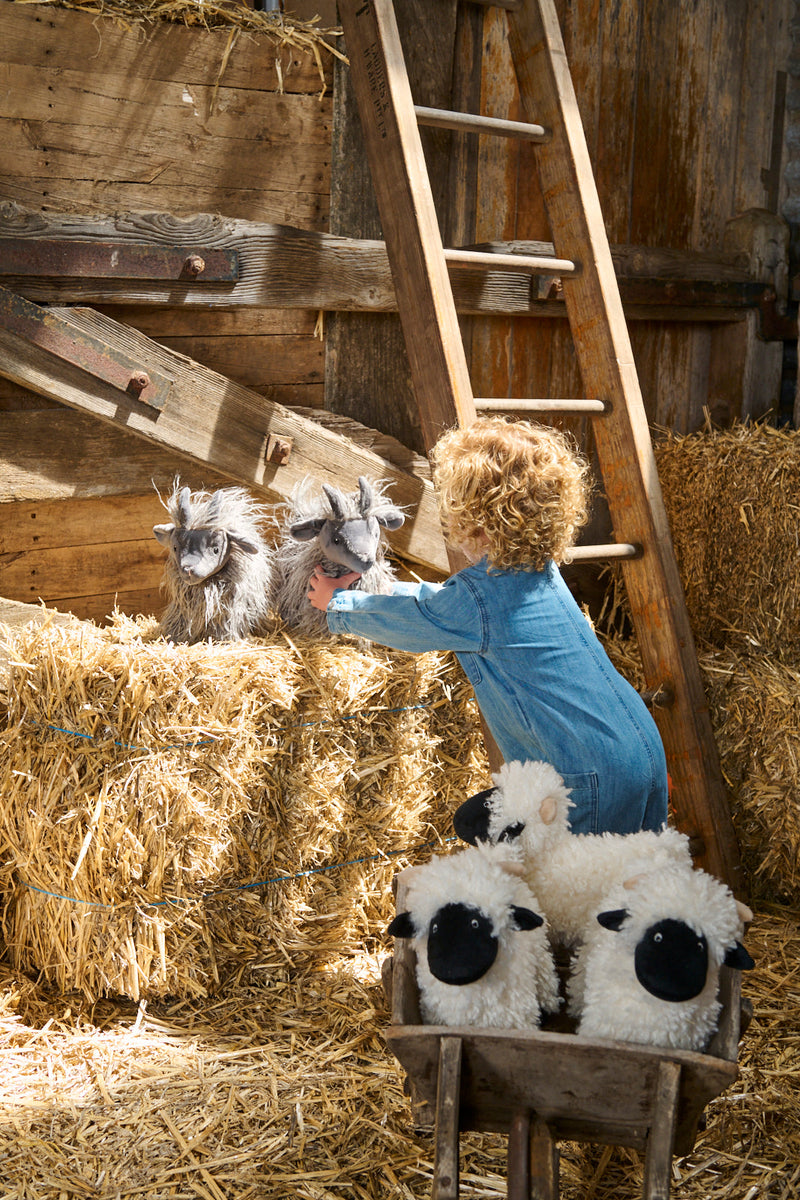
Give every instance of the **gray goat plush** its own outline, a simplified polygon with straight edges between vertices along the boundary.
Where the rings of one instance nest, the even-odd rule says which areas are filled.
[[[275,550],[274,608],[286,624],[301,634],[316,635],[327,633],[326,614],[315,609],[307,598],[310,576],[319,563],[328,576],[338,577],[354,570],[362,576],[353,586],[374,594],[389,594],[395,577],[394,570],[386,558],[382,535],[382,529],[395,530],[405,521],[404,513],[387,498],[383,481],[371,481],[361,475],[358,493],[347,493],[324,483],[320,493],[312,480],[306,478],[293,493],[284,520],[281,541]]]
[[[160,623],[160,633],[172,642],[231,641],[266,630],[270,613],[274,551],[265,541],[259,525],[271,511],[257,503],[243,488],[231,487],[211,492],[192,492],[176,479],[171,497],[164,503],[172,523],[154,526],[154,535],[169,551],[162,584],[169,601]]]

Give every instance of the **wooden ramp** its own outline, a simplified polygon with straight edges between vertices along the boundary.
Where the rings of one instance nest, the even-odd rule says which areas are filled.
[[[590,416],[615,537],[614,545],[581,548],[580,557],[621,559],[649,694],[660,700],[654,712],[665,747],[678,826],[691,837],[696,863],[742,892],[738,850],[656,469],[650,434],[586,143],[552,0],[502,0],[527,124],[414,106],[391,0],[340,0],[339,12],[399,309],[426,448],[430,448],[444,429],[472,421],[479,411],[503,409],[534,414],[577,412]],[[460,268],[486,267],[560,278],[585,392],[583,401],[529,398],[503,400],[474,398],[448,272]],[[419,133],[419,124],[534,141],[539,180],[551,227],[554,254],[548,256],[498,255],[443,248]]]

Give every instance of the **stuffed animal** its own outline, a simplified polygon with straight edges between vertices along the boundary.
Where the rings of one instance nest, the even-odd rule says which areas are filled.
[[[538,1027],[543,1012],[556,1012],[560,1006],[559,983],[547,936],[546,923],[538,911],[538,903],[522,879],[507,869],[505,848],[478,847],[436,858],[412,872],[407,891],[407,907],[396,915],[387,930],[391,936],[411,939],[416,952],[421,1014],[425,1024],[511,1028]]]
[[[715,1031],[721,1006],[718,996],[719,973],[722,964],[742,970],[753,968],[753,960],[739,939],[752,912],[737,901],[726,885],[700,869],[687,873],[681,866],[669,866],[640,874],[607,894],[596,917],[595,930],[577,951],[568,988],[570,1012],[581,1017],[577,1033],[583,1037],[606,1038],[666,1047],[702,1051]]]
[[[523,877],[540,902],[549,924],[552,939],[571,948],[582,942],[587,930],[593,929],[599,906],[614,885],[646,869],[675,862],[689,872],[693,867],[688,838],[672,828],[628,834],[572,834],[568,825],[569,794],[560,775],[550,764],[539,761],[505,763],[493,777],[495,786],[475,795],[459,807],[454,816],[454,831],[463,840],[474,845],[482,841],[516,847],[521,855]]]

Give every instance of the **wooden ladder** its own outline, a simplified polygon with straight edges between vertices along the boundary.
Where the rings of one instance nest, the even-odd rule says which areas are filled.
[[[657,473],[650,433],[580,115],[552,0],[497,0],[507,11],[509,41],[527,124],[414,106],[391,0],[339,0],[339,14],[394,286],[425,443],[429,450],[446,428],[474,421],[477,411],[500,408],[534,414],[565,412],[589,414],[616,542],[612,545],[580,548],[576,558],[620,559],[644,670],[646,692],[662,702],[653,706],[673,785],[673,805],[678,826],[691,837],[695,862],[743,894],[737,845]],[[559,277],[586,396],[585,400],[474,399],[448,271],[460,267],[522,270]],[[444,249],[419,133],[419,124],[535,141],[536,164],[556,254],[548,258]]]

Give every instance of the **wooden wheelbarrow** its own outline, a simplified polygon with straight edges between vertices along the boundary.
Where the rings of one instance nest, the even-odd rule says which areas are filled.
[[[391,1000],[391,1025],[384,1031],[385,1041],[405,1069],[415,1128],[435,1132],[433,1200],[457,1200],[459,1193],[459,1135],[462,1130],[507,1133],[507,1193],[509,1200],[558,1200],[558,1140],[627,1146],[645,1152],[643,1200],[669,1200],[672,1156],[683,1156],[692,1150],[706,1104],[736,1080],[738,1043],[742,1030],[740,972],[723,966],[719,993],[723,1006],[717,1031],[706,1053],[656,1048],[617,1041],[577,1037],[563,1016],[533,1032],[422,1025],[420,1016],[414,952],[408,940],[396,939],[393,957],[384,963],[384,985]],[[397,879],[398,911],[403,910],[403,873]]]

